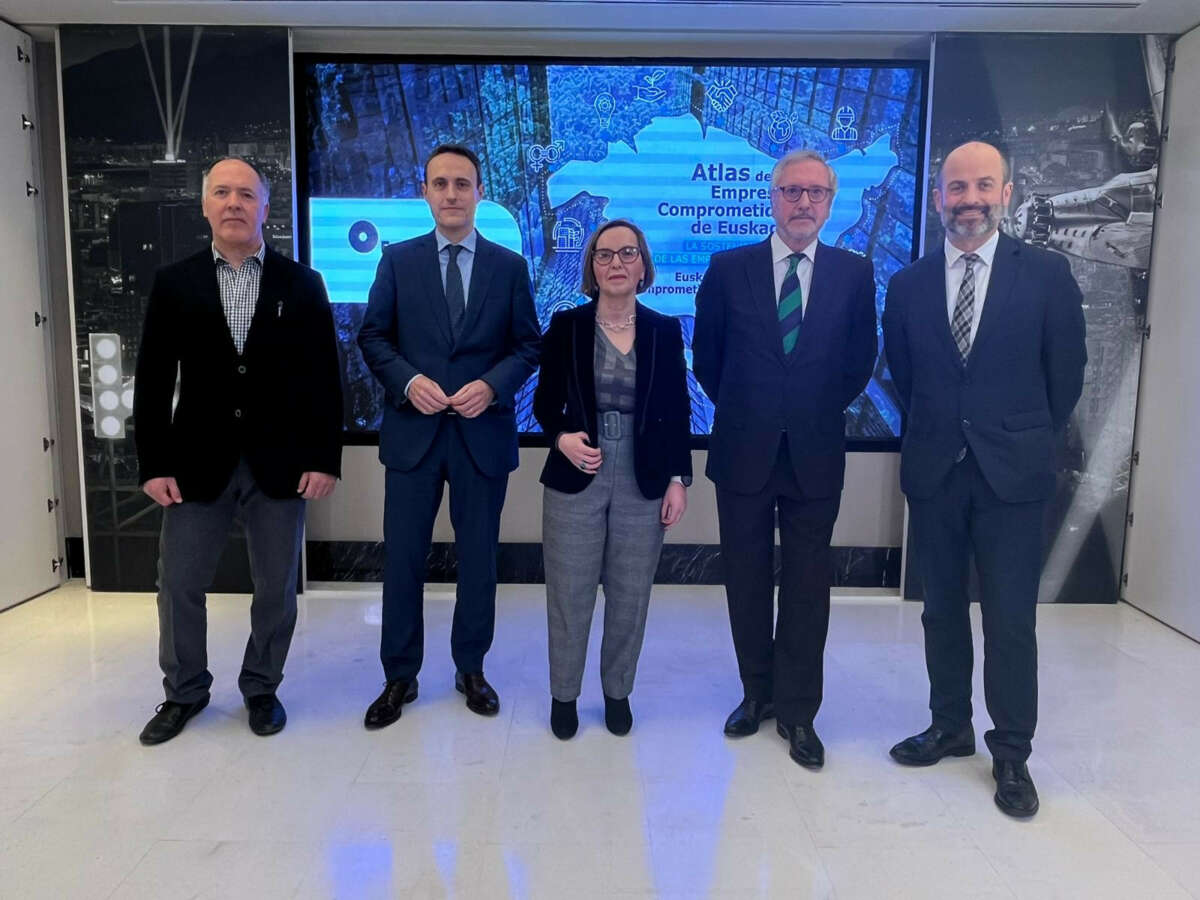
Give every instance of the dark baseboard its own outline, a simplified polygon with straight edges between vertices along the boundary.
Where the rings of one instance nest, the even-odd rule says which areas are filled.
[[[65,546],[67,573],[69,578],[82,578],[86,576],[83,537],[66,537]]]
[[[385,557],[383,542],[331,541],[310,541],[306,544],[308,581],[348,582],[382,582]],[[898,588],[901,551],[899,547],[835,547],[833,584],[840,587],[873,587]],[[719,546],[703,544],[666,544],[654,579],[656,584],[699,585],[718,585],[723,583]],[[498,579],[500,583],[539,584],[544,582],[541,543],[500,543],[498,554]],[[432,546],[428,562],[426,581],[438,583],[455,582],[457,565],[453,544],[437,541]],[[779,551],[776,547],[776,578],[779,572]]]

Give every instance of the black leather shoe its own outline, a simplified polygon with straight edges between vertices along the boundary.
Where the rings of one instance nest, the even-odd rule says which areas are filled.
[[[487,681],[481,671],[467,674],[456,673],[455,680],[456,690],[466,695],[466,705],[471,711],[484,716],[495,716],[499,711],[499,699],[497,693]]]
[[[605,694],[604,698],[605,706],[605,721],[607,729],[613,734],[619,736],[627,735],[632,727],[633,721],[632,714],[628,698],[618,699],[612,699]]]
[[[973,727],[969,724],[959,730],[948,731],[936,726],[932,726],[920,733],[907,738],[893,746],[890,751],[891,758],[904,765],[921,767],[933,765],[945,756],[965,757],[975,754],[975,737]]]
[[[285,709],[274,693],[248,697],[245,702],[249,712],[249,727],[256,734],[260,736],[266,736],[274,734],[282,730],[287,720]]]
[[[1005,813],[1016,818],[1027,818],[1032,816],[1039,810],[1039,801],[1037,792],[1025,762],[1009,760],[994,760],[992,770],[997,787],[994,797],[995,803]]]
[[[773,703],[769,702],[761,702],[745,696],[740,704],[728,717],[724,726],[724,735],[732,737],[743,737],[752,735],[756,733],[762,721],[773,718],[775,714]]]
[[[804,767],[814,770],[818,770],[823,767],[825,759],[823,745],[812,726],[796,725],[789,725],[777,721],[777,734],[789,741],[789,754],[792,760]]]
[[[166,701],[158,706],[155,714],[146,725],[139,736],[140,742],[144,745],[157,745],[172,739],[180,733],[189,719],[197,714],[207,706],[210,698],[206,695],[201,699],[190,704],[171,701]]]
[[[576,734],[578,727],[578,719],[576,701],[562,701],[552,698],[551,718],[550,719],[552,732],[559,740],[568,740]]]
[[[403,704],[413,702],[418,696],[418,681],[414,677],[411,681],[400,679],[388,681],[382,693],[369,707],[364,718],[364,726],[370,730],[386,727],[400,718]]]

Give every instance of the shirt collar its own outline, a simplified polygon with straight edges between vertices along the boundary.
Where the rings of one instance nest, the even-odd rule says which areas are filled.
[[[776,231],[773,231],[771,237],[772,258],[774,263],[780,263],[792,255],[794,251],[785,244]],[[815,238],[801,251],[810,262],[815,262],[815,253],[819,238]]]
[[[265,242],[261,242],[256,252],[246,259],[255,259],[261,267],[265,256]],[[223,263],[230,265],[229,261],[223,256],[213,243],[211,246],[214,263]]]
[[[472,229],[468,236],[457,243],[469,252],[475,254],[477,231]],[[437,229],[435,229],[435,235],[439,254],[448,246],[454,242],[446,237]]]
[[[999,229],[980,247],[974,251],[984,265],[991,267],[998,244],[999,236]],[[946,261],[948,267],[954,266],[966,252],[955,247],[947,238],[944,242]]]

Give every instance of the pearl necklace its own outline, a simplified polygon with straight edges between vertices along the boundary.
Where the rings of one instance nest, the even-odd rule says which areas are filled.
[[[597,315],[596,322],[604,328],[613,331],[621,331],[626,330],[634,326],[636,319],[636,314],[630,313],[624,322],[609,322],[602,319]]]

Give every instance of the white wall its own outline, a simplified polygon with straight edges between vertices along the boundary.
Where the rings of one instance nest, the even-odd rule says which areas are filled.
[[[1200,468],[1195,459],[1200,446],[1200,404],[1195,399],[1200,376],[1200,257],[1196,250],[1196,227],[1200,219],[1200,28],[1180,38],[1175,49],[1175,70],[1167,91],[1169,136],[1162,149],[1159,179],[1163,205],[1156,218],[1148,307],[1151,336],[1144,346],[1135,442],[1140,458],[1131,481],[1131,507],[1134,517],[1126,549],[1127,601],[1200,641],[1200,593],[1197,589],[1194,564],[1200,539]]]
[[[898,483],[899,455],[894,453],[856,453],[848,454],[846,484],[833,543],[837,546],[899,547],[902,541],[903,502]],[[377,459],[377,447],[346,447],[343,454],[343,479],[332,498],[310,504],[308,516],[308,540],[382,540],[384,470]],[[501,542],[541,542],[541,486],[538,481],[547,449],[521,449],[519,469],[510,476],[507,499],[501,523]],[[715,497],[712,484],[702,475],[707,452],[693,451],[693,461],[696,477],[688,493],[689,508],[683,521],[669,532],[669,542],[718,544]],[[452,540],[445,500],[434,531],[434,541]]]

